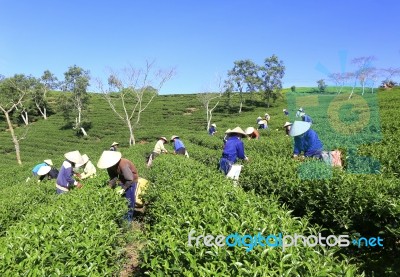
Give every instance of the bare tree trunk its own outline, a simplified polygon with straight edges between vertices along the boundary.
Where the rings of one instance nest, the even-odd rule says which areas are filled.
[[[20,155],[20,149],[19,142],[14,132],[13,126],[10,119],[9,114],[7,111],[6,113],[3,109],[3,112],[6,118],[7,123],[9,127],[10,132],[12,137],[12,140],[14,144],[16,153],[16,158],[19,165],[22,165],[22,163]]]
[[[28,113],[24,110],[21,112],[21,116],[26,126],[27,125],[29,124],[28,116]]]
[[[129,144],[130,146],[135,145],[135,139],[132,125],[130,121],[127,121],[127,123],[129,131]]]
[[[362,95],[364,95],[365,87],[365,82],[362,82]]]
[[[84,128],[82,127],[80,128],[84,136],[87,136],[87,134]]]
[[[242,111],[243,101],[243,96],[241,90],[240,92],[240,104],[239,113],[243,112]]]
[[[355,81],[353,86],[352,89],[351,93],[348,99],[351,99],[352,95],[353,95],[356,84],[356,81]]]
[[[38,103],[35,102],[35,104],[41,114],[46,121],[47,118],[47,114],[46,109],[44,106],[43,111],[41,108]]]

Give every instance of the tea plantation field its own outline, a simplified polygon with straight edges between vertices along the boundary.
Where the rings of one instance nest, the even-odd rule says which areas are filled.
[[[288,93],[267,109],[256,94],[252,101],[247,100],[240,115],[236,111],[237,99],[233,99],[233,108],[227,110],[222,103],[212,115],[218,131],[215,136],[209,136],[206,131],[205,113],[195,95],[176,95],[158,96],[144,113],[135,133],[136,145],[128,147],[129,132],[100,96],[92,93],[86,119],[92,123],[87,129],[88,137],[77,136],[58,113],[30,124],[26,138],[20,141],[22,165],[18,166],[15,157],[14,147],[3,120],[0,124],[0,173],[0,276],[364,276],[400,276],[400,124],[396,117],[400,100],[400,89],[395,89],[366,95],[349,102],[333,94],[321,95],[302,93],[292,95]],[[150,180],[150,185],[144,197],[146,206],[138,212],[132,228],[122,219],[127,209],[125,200],[107,186],[108,177],[105,170],[99,170],[95,178],[83,181],[84,187],[59,196],[55,192],[54,181],[38,183],[33,179],[26,181],[34,165],[48,158],[60,169],[64,153],[75,150],[88,154],[95,165],[103,150],[107,150],[114,140],[120,143],[119,151],[137,166],[140,176]],[[330,246],[263,247],[259,246],[249,249],[249,239],[233,247],[223,246],[187,245],[191,230],[198,236],[277,234],[310,236],[349,235],[350,239],[381,237],[384,246]],[[282,125],[293,118],[300,102],[314,121],[313,126],[328,150],[339,148],[343,152],[344,170],[329,168],[313,161],[302,162],[292,159],[293,139],[285,135]],[[216,167],[222,152],[224,131],[229,128],[255,126],[255,119],[268,111],[271,117],[268,130],[261,130],[261,140],[244,140],[246,154],[251,162],[245,163],[237,186],[218,171]],[[145,164],[147,155],[151,152],[159,136],[179,135],[190,154],[190,158],[168,154],[159,156],[149,170]],[[51,92],[51,103],[56,104],[60,92]],[[286,117],[282,112],[283,108],[289,108],[290,116]],[[22,133],[25,128],[19,127],[15,132]],[[172,145],[167,143],[166,148],[172,152]]]

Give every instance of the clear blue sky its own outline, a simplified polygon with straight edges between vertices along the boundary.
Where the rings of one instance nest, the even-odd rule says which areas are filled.
[[[355,57],[373,55],[377,57],[376,67],[395,67],[400,65],[400,22],[399,15],[400,1],[394,0],[301,1],[233,0],[227,1],[139,0],[112,1],[92,0],[33,0],[0,0],[0,74],[10,76],[16,73],[22,73],[40,77],[44,70],[48,69],[61,79],[70,66],[75,64],[90,71],[92,77],[104,78],[107,67],[118,69],[130,64],[141,67],[145,61],[155,59],[160,67],[177,66],[177,75],[162,88],[161,93],[192,93],[214,88],[214,75],[219,74],[225,76],[235,60],[250,59],[261,65],[266,57],[276,54],[286,64],[284,87],[316,86],[316,81],[327,76],[315,66],[320,63],[329,72],[340,72],[345,65],[344,71],[351,70],[350,60]],[[339,53],[344,53],[348,58],[340,58]]]

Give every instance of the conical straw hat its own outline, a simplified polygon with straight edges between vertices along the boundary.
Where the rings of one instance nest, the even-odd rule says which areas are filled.
[[[113,166],[121,159],[122,155],[120,152],[112,151],[103,151],[103,152],[97,164],[97,167],[101,169],[105,169]]]
[[[89,160],[89,156],[88,158],[87,154],[83,154],[85,155],[82,155],[83,163],[81,164],[76,164],[76,167],[80,167],[87,163]]]
[[[283,127],[284,128],[291,125],[293,124],[290,122],[286,122]]]
[[[49,165],[53,165],[52,160],[51,159],[47,159],[43,161],[45,162],[45,163]]]
[[[64,155],[64,156],[67,160],[72,162],[76,164],[81,164],[83,163],[82,156],[80,152],[76,150],[76,151],[69,152]]]
[[[291,127],[289,133],[289,135],[295,137],[303,134],[310,129],[311,125],[309,122],[299,121],[294,121],[294,122]]]
[[[45,175],[50,172],[51,168],[50,166],[44,166],[40,167],[37,173],[39,176]]]
[[[231,131],[231,129],[230,128],[226,130],[225,133],[226,134],[230,133]]]
[[[170,140],[172,141],[176,138],[179,138],[179,136],[173,135]]]
[[[119,145],[119,143],[115,142],[114,142],[110,145],[113,146]]]
[[[252,134],[254,131],[255,130],[254,127],[248,127],[247,129],[246,127],[245,133],[248,135]]]
[[[231,134],[233,133],[240,134],[243,136],[246,136],[246,133],[239,127],[237,127],[233,129],[228,133]]]

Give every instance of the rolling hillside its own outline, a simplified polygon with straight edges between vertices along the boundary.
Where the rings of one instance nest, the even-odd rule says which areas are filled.
[[[91,94],[87,118],[92,124],[86,130],[89,137],[79,137],[66,125],[62,116],[56,113],[45,120],[39,120],[31,124],[26,139],[21,140],[22,167],[17,165],[11,137],[7,131],[0,133],[0,143],[2,147],[0,164],[3,179],[0,183],[0,208],[4,212],[0,219],[0,272],[1,276],[38,275],[108,276],[118,274],[127,263],[126,245],[130,243],[144,245],[133,254],[138,261],[128,273],[137,275],[198,276],[336,276],[395,276],[400,274],[399,263],[394,258],[399,255],[400,213],[400,123],[393,119],[400,99],[400,90],[379,91],[378,96],[365,95],[368,111],[376,121],[371,132],[378,135],[368,139],[357,135],[345,145],[341,136],[328,136],[327,117],[323,108],[305,108],[315,121],[313,127],[320,135],[325,145],[342,148],[345,158],[345,171],[316,166],[310,161],[303,164],[292,159],[292,139],[284,134],[282,126],[288,119],[282,112],[282,108],[289,108],[292,117],[295,112],[289,96],[279,100],[267,109],[258,95],[245,103],[242,114],[238,114],[238,98],[234,96],[231,112],[224,108],[223,100],[212,116],[217,126],[218,134],[212,138],[206,131],[205,112],[195,95],[176,95],[158,96],[144,113],[135,133],[137,145],[128,148],[128,131],[99,94]],[[137,221],[141,229],[128,229],[120,219],[125,211],[124,201],[111,192],[105,184],[108,175],[100,169],[98,176],[84,183],[84,188],[60,197],[56,197],[53,181],[40,184],[25,181],[34,165],[50,157],[59,168],[65,152],[76,150],[88,154],[94,164],[113,141],[119,142],[122,154],[137,165],[140,175],[152,181],[146,197],[147,205],[143,214],[139,213]],[[242,246],[231,249],[201,246],[194,248],[187,247],[188,234],[193,228],[200,234],[256,233],[262,230],[266,233],[341,234],[384,238],[384,247],[348,247],[291,247],[285,252],[278,249],[257,247],[248,253]],[[260,141],[243,141],[250,162],[244,166],[237,188],[215,169],[221,154],[224,131],[229,128],[255,126],[256,116],[263,116],[266,111],[272,116],[268,130],[262,130]],[[151,170],[145,167],[145,156],[151,152],[158,137],[180,135],[190,155],[189,159],[167,154],[156,159]],[[355,123],[365,114],[353,115],[350,107],[344,106],[340,113],[353,118]],[[368,161],[359,157],[369,157],[378,166],[370,172],[364,166]],[[331,103],[334,93],[319,97],[320,103]],[[352,142],[357,142],[354,153],[347,150]],[[56,103],[59,93],[52,92],[52,103]],[[302,178],[302,172],[316,178]],[[317,178],[324,171],[329,178]],[[299,171],[302,166],[308,166],[308,171]],[[65,239],[71,247],[62,246]]]

